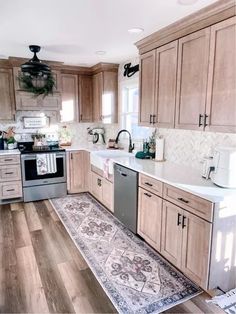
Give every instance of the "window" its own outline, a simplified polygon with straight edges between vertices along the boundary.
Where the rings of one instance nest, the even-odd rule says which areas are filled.
[[[62,101],[62,110],[60,111],[61,117],[61,122],[70,122],[74,121],[75,114],[74,111],[74,103],[73,98],[72,100]]]
[[[126,83],[122,88],[122,95],[121,116],[121,124],[122,128],[126,129],[132,134],[132,138],[138,140],[148,137],[150,132],[148,127],[142,127],[138,126],[138,120],[139,100],[139,96],[138,83],[133,84],[129,83],[131,84]]]

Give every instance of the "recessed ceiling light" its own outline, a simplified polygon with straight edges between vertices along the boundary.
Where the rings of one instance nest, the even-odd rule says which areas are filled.
[[[182,5],[190,5],[194,4],[199,0],[178,0],[177,2]]]
[[[132,28],[128,30],[129,33],[134,34],[138,34],[144,31],[144,29],[143,28],[135,27],[137,28]]]
[[[101,56],[106,54],[106,51],[97,51],[94,53]]]

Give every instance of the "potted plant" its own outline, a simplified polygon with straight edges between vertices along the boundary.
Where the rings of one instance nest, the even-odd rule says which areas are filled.
[[[15,144],[16,140],[15,140],[14,136],[12,136],[7,139],[7,143],[8,149],[14,149],[15,148]]]

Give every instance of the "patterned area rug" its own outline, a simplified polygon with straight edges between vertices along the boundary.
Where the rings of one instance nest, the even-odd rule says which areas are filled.
[[[119,313],[160,313],[199,294],[202,291],[194,284],[159,255],[143,241],[131,232],[89,194],[84,193],[76,196],[68,196],[64,198],[53,199],[51,202],[68,232],[99,282],[114,305]]]

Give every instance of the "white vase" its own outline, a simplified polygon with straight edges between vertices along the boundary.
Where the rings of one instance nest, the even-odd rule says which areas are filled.
[[[9,145],[8,143],[8,149],[14,149],[15,147],[14,143],[10,143]]]

